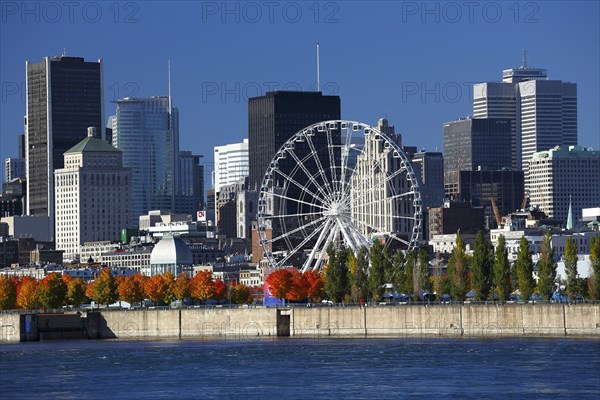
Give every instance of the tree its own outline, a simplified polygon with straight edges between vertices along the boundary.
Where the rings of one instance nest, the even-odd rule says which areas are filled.
[[[578,295],[582,294],[583,290],[578,274],[577,266],[578,256],[578,249],[576,243],[571,236],[566,240],[564,260],[565,260],[565,269],[567,280],[567,293],[570,298],[573,299]]]
[[[246,285],[242,284],[238,284],[233,287],[231,297],[232,295],[232,301],[236,304],[249,304],[252,300],[251,291]]]
[[[17,293],[15,282],[11,279],[5,275],[0,275],[0,310],[5,310],[14,309],[16,304],[17,297]]]
[[[165,294],[164,295],[163,300],[166,304],[170,304],[171,302],[174,298],[173,290],[175,283],[175,279],[174,274],[168,271],[161,275],[161,276],[166,286]]]
[[[464,251],[464,243],[459,232],[457,235],[455,246],[452,252],[452,254],[448,262],[448,271],[451,287],[451,295],[457,300],[464,301],[468,286],[467,282],[468,266],[468,260]]]
[[[61,308],[65,302],[67,291],[67,286],[58,273],[53,272],[45,277],[40,283],[38,287],[38,297],[39,301],[44,308]]]
[[[554,259],[554,250],[551,245],[551,233],[546,231],[540,251],[540,258],[538,264],[538,275],[539,279],[538,284],[538,290],[540,295],[546,300],[550,300],[555,287],[554,285],[556,278],[557,265]]]
[[[140,282],[134,274],[130,276],[124,277],[118,280],[117,292],[119,300],[127,302],[131,304],[135,303],[140,302],[144,299],[144,291],[140,286]]]
[[[429,269],[428,256],[426,251],[422,249],[418,253],[418,261],[413,271],[413,291],[416,296],[425,291],[429,291],[431,288],[429,278]]]
[[[182,271],[177,277],[173,286],[173,294],[176,299],[181,301],[191,296],[191,281],[188,274]]]
[[[445,280],[442,271],[442,261],[440,253],[436,253],[434,274],[433,278],[432,287],[433,285],[433,290],[436,294],[438,299],[441,299],[441,296],[446,293],[444,290],[447,280],[447,274]]]
[[[197,273],[191,281],[191,296],[194,298],[204,302],[209,299],[212,298],[214,289],[212,275],[212,271],[205,270]]]
[[[377,302],[381,301],[384,291],[385,268],[386,262],[384,251],[380,243],[376,240],[370,248],[370,257],[371,265],[369,271],[368,280],[369,292],[373,301]]]
[[[589,292],[591,299],[596,300],[600,299],[600,236],[596,236],[591,238],[590,245],[590,260],[591,264],[590,269],[590,273],[588,279],[588,286]]]
[[[399,280],[400,284],[397,289],[401,292],[407,294],[413,293],[414,287],[414,272],[416,265],[416,255],[414,251],[411,251],[406,254],[404,265],[400,273],[401,274]]]
[[[518,287],[520,291],[522,301],[528,301],[533,293],[534,286],[533,271],[533,264],[530,251],[529,253],[529,245],[528,240],[524,237],[522,237],[519,244],[519,249],[516,262],[516,266],[518,281]]]
[[[495,253],[493,286],[494,285],[499,301],[503,302],[509,300],[512,289],[511,276],[511,270],[508,258],[508,253],[505,246],[505,239],[503,235],[500,235]]]
[[[352,300],[355,302],[359,302],[368,297],[369,293],[368,280],[369,264],[368,251],[366,247],[360,247],[356,255],[350,254],[348,262],[349,270],[349,281]]]
[[[493,256],[493,248],[490,242],[484,238],[483,234],[480,230],[476,236],[474,244],[473,255],[471,266],[471,287],[475,294],[477,300],[482,301],[486,300],[488,298],[492,284]]]
[[[17,288],[17,307],[24,309],[33,309],[37,308],[39,303],[38,296],[38,281],[31,277],[26,276],[21,279]]]
[[[109,268],[103,268],[97,278],[94,282],[93,291],[93,298],[97,303],[109,305],[117,301],[118,297],[115,280]]]
[[[344,248],[337,250],[331,245],[327,250],[329,258],[329,264],[325,272],[325,289],[328,297],[331,301],[338,302],[342,302],[344,298],[349,292],[348,268],[347,263],[349,252]]]
[[[213,294],[212,298],[220,303],[222,300],[226,299],[228,295],[228,291],[227,284],[225,284],[222,280],[218,279],[213,282]]]
[[[306,279],[308,283],[308,291],[307,295],[313,303],[318,302],[325,298],[325,283],[322,274],[317,271],[312,271],[312,270],[304,273]]]
[[[164,280],[162,275],[152,275],[145,283],[145,291],[147,295],[152,301],[157,302],[164,301],[168,293],[168,283]]]
[[[291,269],[288,268],[284,269],[278,269],[274,271],[268,275],[265,282],[273,296],[282,300],[287,298],[287,296],[291,289],[293,284],[292,277],[292,273]]]
[[[291,272],[292,276],[292,285],[290,290],[287,295],[288,300],[295,301],[300,301],[305,300],[308,296],[309,287],[309,283],[305,275],[298,270],[294,268]]]
[[[78,307],[85,302],[86,298],[86,285],[82,278],[72,278],[67,280],[66,287],[67,285],[67,292],[66,297],[68,304]]]

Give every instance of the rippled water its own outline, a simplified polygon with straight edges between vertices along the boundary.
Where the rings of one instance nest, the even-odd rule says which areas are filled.
[[[326,398],[350,400],[355,399],[438,398],[524,399],[557,398],[600,399],[600,340],[584,339],[528,339],[467,340],[463,339],[273,339],[233,341],[90,341],[44,342],[0,346],[0,399],[13,399],[305,399]]]

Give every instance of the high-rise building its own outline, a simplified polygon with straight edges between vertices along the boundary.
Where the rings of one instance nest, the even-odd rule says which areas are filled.
[[[121,231],[131,221],[131,169],[123,167],[122,153],[95,135],[95,128],[89,128],[88,137],[64,153],[64,168],[55,170],[56,226],[56,248],[65,251],[65,258],[73,259],[78,256],[81,244],[87,242],[119,240]]]
[[[422,151],[413,154],[411,162],[420,187],[423,213],[423,239],[428,239],[428,234],[429,226],[428,221],[429,215],[427,209],[434,207],[440,207],[443,203],[445,195],[444,184],[443,155],[439,152],[432,152]]]
[[[243,139],[243,142],[214,147],[214,160],[213,187],[217,194],[223,185],[227,185],[236,183],[240,180],[248,176],[249,172],[249,146],[248,139]]]
[[[203,155],[193,155],[191,151],[180,151],[179,160],[179,173],[178,194],[176,198],[176,207],[175,212],[179,213],[196,215],[196,211],[203,210],[205,206],[204,197],[204,166],[200,164],[200,159]]]
[[[250,174],[249,189],[256,189],[260,187],[265,173],[277,150],[293,135],[300,130],[317,122],[340,119],[341,113],[340,97],[325,95],[320,92],[273,91],[268,92],[263,96],[250,98],[248,104],[249,140],[249,152]],[[297,146],[295,152],[300,159],[309,154],[310,149]],[[313,139],[316,147],[326,147],[325,134]],[[292,166],[295,161],[291,160],[281,160],[279,168],[283,171]],[[323,139],[323,143],[317,142]]]
[[[465,118],[444,124],[444,166],[445,182],[455,179],[457,170],[475,170],[479,168],[493,170],[511,167],[511,146],[510,142],[511,130],[511,121],[507,119],[479,119]]]
[[[103,105],[102,60],[95,62],[86,62],[83,58],[59,56],[57,57],[45,57],[43,61],[36,63],[26,62],[26,116],[25,120],[26,140],[27,210],[29,215],[48,215],[53,226],[54,210],[54,170],[63,168],[63,154],[69,149],[85,138],[86,129],[91,126],[97,128],[103,135]]]
[[[175,211],[176,205],[176,200],[179,164],[179,128],[178,109],[171,106],[170,98],[166,96],[157,96],[146,98],[126,98],[115,101],[117,106],[112,128],[113,146],[123,152],[123,165],[132,169],[132,203],[131,226],[137,226],[139,216],[158,209]]]
[[[600,202],[600,151],[593,151],[577,146],[560,147],[558,146],[553,149],[534,153],[529,163],[530,181],[529,193],[531,205],[538,206],[550,218],[567,221],[570,201],[572,208],[573,216],[576,222],[582,218],[582,209],[599,206]]]
[[[8,182],[17,178],[21,179],[25,179],[25,160],[17,158],[5,158],[5,167],[4,182]]]
[[[545,150],[558,146],[577,145],[577,93],[576,84],[563,82],[559,80],[548,80],[546,70],[528,67],[524,58],[522,67],[504,70],[502,82],[487,82],[474,85],[474,93],[473,114],[474,118],[505,118],[511,120],[512,170],[524,169],[527,187],[527,165],[534,152]]]

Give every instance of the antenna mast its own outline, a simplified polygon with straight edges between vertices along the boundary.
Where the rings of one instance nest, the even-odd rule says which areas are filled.
[[[522,55],[522,67],[520,68],[527,68],[527,52],[524,48]]]
[[[320,48],[318,40],[317,42],[316,48],[317,54],[317,90],[319,93],[320,89]]]
[[[168,91],[169,111],[169,115],[173,114],[172,113],[172,109],[171,90],[171,69],[170,60],[168,60]]]

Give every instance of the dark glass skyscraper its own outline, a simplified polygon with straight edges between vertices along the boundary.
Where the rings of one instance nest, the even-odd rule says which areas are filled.
[[[36,63],[26,62],[26,141],[27,211],[28,215],[49,215],[52,222],[54,215],[54,170],[63,168],[63,154],[86,137],[87,127],[94,127],[103,134],[103,108],[102,61],[88,62],[79,57],[57,56],[59,57],[45,57],[43,61]]]
[[[249,162],[250,166],[249,189],[259,188],[266,170],[277,150],[294,134],[303,128],[320,121],[340,119],[341,115],[341,102],[339,96],[324,95],[320,92],[275,91],[266,93],[266,95],[249,99],[248,108],[249,140]],[[304,150],[296,148],[296,154],[301,158],[308,153],[302,154]],[[280,163],[280,167],[283,171],[287,166]],[[315,142],[315,146],[319,148],[319,144]],[[291,163],[293,160],[284,160]],[[322,143],[324,147],[327,143]],[[325,141],[325,135],[322,136]]]

